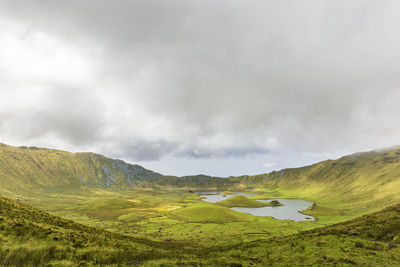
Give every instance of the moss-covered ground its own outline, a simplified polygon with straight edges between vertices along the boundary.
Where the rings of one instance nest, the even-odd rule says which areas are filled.
[[[61,266],[94,265],[128,266],[137,264],[150,265],[226,266],[253,265],[266,266],[321,265],[398,266],[400,261],[398,244],[400,233],[400,207],[396,206],[400,200],[400,149],[351,155],[335,161],[327,161],[303,168],[291,169],[253,177],[241,177],[222,179],[204,176],[188,177],[173,177],[161,176],[148,170],[90,153],[76,154],[53,150],[30,148],[17,148],[2,145],[0,149],[0,194],[11,199],[0,199],[0,265],[17,266],[30,265],[34,266],[49,265]],[[302,213],[313,215],[317,220],[297,222],[254,216],[234,211],[229,207],[259,203],[256,199],[269,199],[274,198],[298,198],[317,203]],[[199,196],[193,193],[194,187],[200,190],[235,192],[238,188],[258,195],[245,198],[236,195],[228,206],[203,202]],[[142,176],[131,176],[134,171],[141,171]]]
[[[238,195],[231,197],[218,202],[216,203],[219,205],[226,207],[262,207],[269,206],[272,204],[268,203],[265,203],[257,201],[258,200],[251,199],[245,196],[241,195]]]
[[[378,212],[338,224],[306,231],[298,231],[316,227],[312,222],[297,223],[267,218],[241,222],[219,223],[192,223],[171,218],[166,214],[156,219],[148,218],[148,223],[126,225],[119,230],[137,226],[136,233],[130,232],[123,234],[101,229],[101,223],[96,227],[87,226],[46,213],[21,203],[0,198],[0,264],[11,266],[78,266],[128,266],[141,264],[147,266],[240,266],[302,266],[306,265],[343,266],[357,265],[362,266],[398,266],[400,259],[399,239],[400,233],[400,205],[393,206]],[[195,203],[188,208],[207,207]],[[126,204],[113,202],[117,206],[121,204],[124,209]],[[148,231],[144,239],[141,231]],[[125,222],[113,221],[121,225]],[[221,209],[225,208],[220,206],[212,206]],[[110,230],[119,228],[115,226]]]

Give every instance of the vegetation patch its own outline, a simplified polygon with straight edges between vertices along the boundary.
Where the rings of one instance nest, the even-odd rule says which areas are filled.
[[[272,198],[267,196],[261,195],[257,195],[253,196],[247,197],[254,200],[267,200]]]
[[[74,153],[34,148],[17,148],[0,145],[0,194],[18,200],[14,201],[0,198],[0,266],[130,266],[134,265],[153,266],[310,266],[345,266],[349,265],[370,266],[398,266],[400,261],[400,205],[380,209],[400,202],[400,164],[399,149],[382,152],[361,153],[300,168],[289,169],[244,179],[240,177],[224,179],[200,176],[180,178],[163,176],[120,161],[113,160],[91,153]],[[230,206],[252,207],[274,205],[279,203],[261,203],[256,199],[296,198],[319,202],[302,213],[318,216],[318,221],[295,222],[255,216],[231,210]],[[224,203],[235,202],[226,206],[204,202],[193,191],[224,191],[226,195],[245,190],[246,185],[260,195],[251,197],[235,196],[231,199],[226,198]],[[134,170],[142,170],[141,174],[132,176]],[[30,206],[37,207],[50,213],[38,210]]]
[[[313,203],[310,207],[305,210],[301,211],[301,213],[308,215],[330,216],[336,216],[343,215],[343,213],[341,210],[334,208],[322,206],[315,203]]]
[[[267,203],[260,202],[256,200],[254,200],[242,195],[237,195],[218,202],[216,204],[227,207],[262,207],[269,206],[269,204]]]
[[[148,211],[137,211],[122,215],[118,217],[118,220],[126,222],[137,222],[152,218],[158,217],[161,216],[156,213],[152,213]]]
[[[235,211],[228,208],[216,205],[210,204],[206,204],[200,203],[192,206],[181,209],[175,210],[170,212],[170,215],[177,217],[185,221],[193,223],[222,223],[237,222],[248,221],[248,222],[256,220],[256,217],[252,215]]]
[[[220,195],[236,195],[237,193],[229,191],[223,191],[225,192],[221,192]]]
[[[120,210],[125,209],[143,207],[144,207],[148,206],[144,204],[137,200],[133,200],[118,198],[101,199],[99,198],[100,199],[89,200],[82,203],[81,207],[82,209],[93,210]]]
[[[267,203],[269,206],[275,206],[273,207],[282,206],[284,205],[277,200],[272,200],[271,202]]]

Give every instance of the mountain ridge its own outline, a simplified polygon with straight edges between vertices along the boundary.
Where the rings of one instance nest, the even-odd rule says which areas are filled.
[[[0,144],[0,194],[14,198],[29,196],[41,196],[41,194],[54,194],[83,193],[92,194],[101,191],[131,191],[136,189],[145,190],[152,189],[214,191],[237,190],[246,190],[255,191],[271,197],[290,198],[300,198],[313,201],[317,199],[321,204],[336,202],[345,209],[350,203],[359,205],[364,210],[376,210],[395,203],[400,203],[400,146],[355,153],[342,157],[336,160],[326,160],[311,165],[298,168],[290,168],[257,175],[248,175],[224,178],[201,175],[185,176],[181,177],[164,175],[144,168],[140,165],[127,163],[121,160],[108,158],[102,155],[90,152],[78,152],[74,153],[52,149],[32,147],[17,147]]]
[[[172,186],[177,188],[190,189],[222,189],[226,187],[231,187],[234,182],[229,179],[202,175],[178,177],[176,176],[165,176],[161,174],[147,169],[137,164],[130,164],[118,159],[111,159],[99,154],[88,152],[77,152],[75,153],[59,150],[26,146],[18,147],[0,144],[0,180],[2,185],[0,190],[5,196],[19,191],[23,188],[34,194],[50,192],[66,192],[78,190],[85,191],[90,189],[119,190],[128,190],[150,188],[167,188]]]
[[[289,168],[269,173],[252,176],[239,176],[234,179],[252,190],[261,191],[272,197],[294,197],[312,200],[317,199],[322,202],[336,202],[345,204],[356,203],[368,210],[375,210],[385,206],[400,202],[400,146],[394,146],[394,147],[355,153],[340,158],[336,160],[326,160],[307,166],[296,168]]]

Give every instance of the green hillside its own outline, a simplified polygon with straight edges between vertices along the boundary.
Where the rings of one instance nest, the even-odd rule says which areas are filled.
[[[235,187],[235,183],[228,179],[200,175],[184,177],[166,176],[146,169],[138,165],[132,165],[120,160],[110,159],[98,154],[90,153],[73,153],[57,150],[32,147],[16,147],[0,144],[0,195],[16,198],[21,197],[39,197],[45,194],[78,194],[87,193],[91,194],[101,191],[119,191],[136,189],[157,188],[172,189],[170,188],[216,190]]]
[[[269,237],[246,243],[238,242],[226,243],[226,245],[206,245],[196,244],[195,240],[182,242],[170,241],[152,241],[114,233],[83,225],[51,215],[24,204],[0,198],[0,265],[13,266],[75,266],[79,265],[88,266],[130,266],[134,265],[155,266],[165,265],[170,266],[234,266],[239,265],[250,266],[302,266],[306,265],[343,266],[351,265],[368,266],[396,266],[400,261],[400,205],[393,206],[376,213],[371,214],[346,222],[309,231],[305,231],[294,235]],[[188,216],[197,216],[197,212],[182,212]],[[214,206],[220,209],[230,209]]]
[[[105,224],[109,230],[116,227],[113,219],[127,224],[123,227],[119,225],[118,231],[124,232],[129,229],[128,222],[149,222],[148,227],[156,222],[150,218],[165,218],[164,213],[172,209],[189,208],[193,204],[201,203],[200,199],[194,195],[189,198],[183,194],[189,191],[229,191],[236,192],[242,190],[257,192],[258,196],[246,198],[245,203],[256,199],[279,198],[299,198],[317,203],[318,210],[304,212],[308,214],[317,216],[317,222],[311,228],[340,222],[366,214],[400,202],[400,148],[396,148],[355,154],[336,160],[328,160],[309,166],[284,170],[261,175],[224,178],[211,177],[203,175],[182,177],[166,176],[146,169],[138,165],[129,164],[119,160],[110,159],[94,153],[73,153],[56,150],[32,147],[17,147],[0,144],[0,196],[9,197],[73,220],[90,225]],[[227,202],[241,199],[227,206],[242,206],[243,197],[236,196]],[[261,202],[252,202],[250,206],[257,205]],[[301,225],[295,229],[305,229]]]
[[[9,200],[4,198],[0,198],[0,266],[41,266],[49,264],[49,266],[63,266],[92,265],[116,264],[126,266],[135,263],[139,264],[144,261],[170,258],[184,258],[185,255],[178,256],[178,251],[185,251],[180,244],[168,242],[158,242],[125,236],[86,226],[54,216],[24,204]]]
[[[300,198],[330,206],[333,208],[350,209],[357,207],[361,210],[368,211],[377,210],[392,204],[400,203],[400,147],[354,154],[335,160],[328,160],[309,166],[299,168],[285,169],[281,171],[253,176],[247,176],[235,177],[236,180],[251,190],[262,192],[264,196],[273,197]]]
[[[343,213],[341,210],[333,208],[327,207],[322,206],[315,203],[314,203],[307,209],[302,211],[303,214],[311,215],[330,216],[335,216],[342,215]]]
[[[271,205],[269,203],[265,203],[254,200],[242,195],[237,195],[221,201],[217,202],[217,204],[222,206],[229,207],[263,207]]]
[[[36,265],[74,266],[79,265],[132,265],[140,263],[147,265],[183,265],[226,266],[238,264],[249,265],[319,265],[393,265],[400,260],[398,256],[399,250],[396,245],[399,241],[400,207],[394,205],[400,202],[400,148],[354,154],[337,160],[329,160],[301,168],[287,169],[262,175],[221,178],[202,175],[182,177],[164,176],[139,166],[91,153],[76,153],[32,147],[17,147],[0,145],[0,196],[5,196],[17,201],[0,198],[0,265],[21,265],[25,263]],[[299,198],[316,203],[302,212],[314,216],[317,220],[299,222],[254,216],[232,210],[228,207],[266,205],[255,200],[270,198]],[[237,195],[215,204],[202,201],[195,191],[225,191],[234,194],[244,190],[258,194],[251,197]],[[391,206],[377,213],[370,213]]]
[[[0,195],[23,199],[27,198],[31,199],[61,194],[66,195],[92,196],[107,194],[115,192],[125,192],[137,189],[188,190],[231,191],[246,190],[257,191],[262,197],[287,198],[300,198],[313,201],[324,206],[340,209],[344,211],[357,207],[361,211],[373,211],[400,202],[400,148],[353,154],[337,160],[329,160],[301,168],[285,169],[281,171],[252,176],[231,177],[227,179],[202,175],[182,177],[166,176],[146,169],[138,165],[129,164],[119,160],[110,159],[94,153],[72,153],[63,151],[31,147],[16,147],[0,144]]]
[[[206,203],[198,204],[185,208],[176,210],[170,213],[175,216],[179,219],[183,219],[184,221],[198,223],[224,223],[246,221],[253,221],[257,218],[251,215],[235,211],[228,208]]]
[[[400,205],[395,205],[378,212],[360,217],[350,221],[308,231],[304,231],[297,234],[283,237],[276,237],[265,240],[256,241],[234,247],[226,254],[236,259],[236,263],[246,262],[256,266],[398,266],[400,262]],[[222,253],[215,253],[221,256]]]

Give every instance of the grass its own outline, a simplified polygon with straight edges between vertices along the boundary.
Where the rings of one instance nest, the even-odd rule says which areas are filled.
[[[235,192],[228,191],[224,191],[218,194],[223,195],[234,195],[237,193]]]
[[[216,204],[226,207],[262,207],[268,206],[272,205],[269,203],[265,203],[254,200],[242,195],[235,195],[237,196],[233,196],[221,201],[217,202]]]
[[[271,199],[270,197],[262,195],[256,195],[252,196],[249,196],[248,198],[256,200],[266,200]]]
[[[334,207],[341,210],[345,213],[360,214],[363,212],[371,212],[379,210],[385,207],[396,203],[400,203],[400,171],[400,147],[395,147],[390,149],[358,153],[343,157],[337,160],[327,160],[306,167],[286,169],[278,172],[274,172],[252,176],[245,176],[235,177],[236,181],[241,183],[242,185],[266,198],[298,198],[316,202],[324,206]]]
[[[385,209],[379,212],[363,216],[350,221],[297,234],[276,239],[270,243],[264,241],[254,242],[248,246],[247,252],[252,251],[252,256],[257,258],[259,264],[279,265],[327,265],[396,266],[400,260],[399,247],[390,249],[387,242],[392,242],[400,231],[400,205],[396,205]]]
[[[381,211],[338,224],[284,236],[274,235],[264,229],[269,229],[265,223],[276,221],[272,219],[251,221],[247,224],[260,224],[260,232],[247,232],[243,226],[241,236],[258,235],[257,240],[247,241],[226,237],[221,241],[222,236],[218,235],[218,227],[234,226],[246,222],[237,222],[217,224],[190,224],[198,227],[191,230],[191,241],[180,241],[169,239],[162,241],[155,241],[118,234],[83,225],[54,216],[26,205],[0,197],[0,264],[11,266],[33,265],[70,266],[84,265],[89,266],[107,265],[122,266],[129,266],[133,264],[141,264],[145,266],[171,265],[196,266],[227,266],[237,264],[259,266],[287,266],[322,265],[396,266],[400,260],[399,236],[400,230],[400,205],[392,206]],[[207,226],[212,228],[214,242],[202,243],[201,238],[196,238],[196,234],[207,230]],[[210,209],[212,204],[194,207]],[[230,209],[214,205],[218,209]],[[176,224],[176,220],[170,219],[172,224]],[[389,246],[389,242],[395,244]],[[162,233],[162,229],[157,230]]]
[[[0,198],[0,265],[51,265],[55,266],[100,265],[124,266],[138,263],[151,266],[164,265],[227,266],[236,264],[265,266],[306,265],[337,265],[396,266],[400,260],[398,248],[388,248],[388,242],[399,243],[400,207],[393,204],[400,203],[400,149],[355,154],[334,161],[330,160],[309,166],[254,176],[221,179],[206,176],[176,177],[163,176],[140,167],[90,153],[71,153],[55,150],[15,147],[0,145],[0,193],[20,202]],[[256,199],[299,198],[319,203],[302,212],[315,216],[317,221],[296,222],[249,215],[231,210],[229,206],[258,205]],[[246,190],[259,195],[251,197],[236,196],[222,201],[226,206],[204,202],[190,190],[226,191],[222,193]],[[38,210],[30,206],[36,207],[48,212]],[[387,206],[393,207],[378,211]]]
[[[137,200],[133,200],[118,198],[108,198],[106,199],[95,199],[86,201],[82,203],[81,208],[87,209],[90,210],[119,210],[132,208],[141,207],[146,207],[146,204],[143,204],[141,201]]]
[[[309,215],[313,215],[313,216],[317,215],[322,216],[336,216],[343,215],[343,213],[341,210],[334,208],[322,206],[315,203],[308,208],[308,209],[301,211],[301,213]]]
[[[17,147],[0,144],[0,195],[16,198],[41,198],[45,195],[87,195],[106,194],[114,191],[128,191],[134,189],[164,189],[207,190],[224,190],[228,188],[235,188],[236,183],[229,179],[201,175],[184,177],[166,176],[146,169],[138,165],[129,164],[119,160],[111,159],[95,153],[73,153],[57,150],[33,147]]]
[[[196,223],[221,223],[240,222],[244,221],[247,222],[256,220],[255,216],[235,211],[228,208],[206,203],[200,203],[181,209],[176,210],[170,212],[171,215],[187,222]]]
[[[125,264],[130,261],[142,261],[148,257],[155,258],[152,255],[162,254],[160,247],[171,247],[170,243],[163,245],[142,239],[137,239],[130,237],[112,233],[96,228],[86,226],[54,216],[31,207],[24,204],[15,202],[4,198],[0,198],[0,233],[1,237],[0,248],[0,264],[3,265],[21,266],[32,265],[36,266],[54,262],[62,263],[66,265],[77,265],[82,262],[95,265],[100,264]]]

